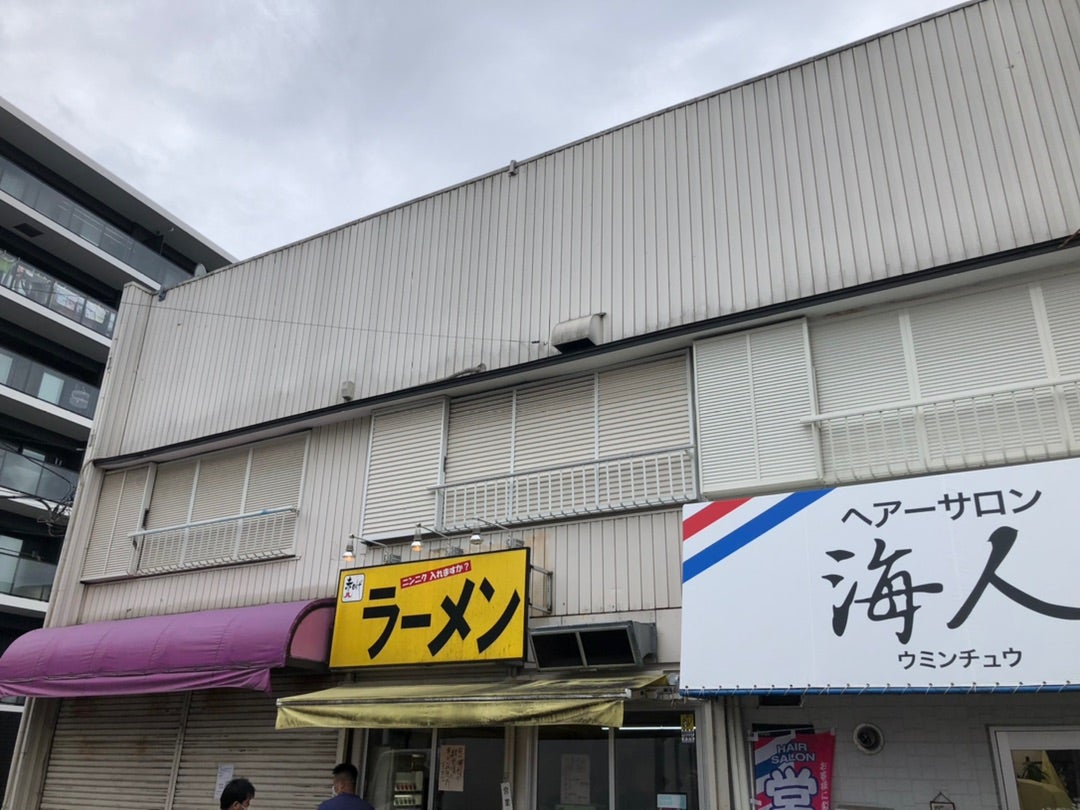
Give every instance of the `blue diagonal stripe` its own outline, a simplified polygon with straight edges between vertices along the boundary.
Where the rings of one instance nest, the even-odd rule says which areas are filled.
[[[832,490],[827,488],[793,493],[749,521],[710,545],[683,563],[683,583],[688,581],[770,530],[791,516],[811,505]]]

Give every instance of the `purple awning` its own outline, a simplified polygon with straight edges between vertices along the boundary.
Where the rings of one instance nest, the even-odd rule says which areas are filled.
[[[140,694],[216,688],[241,688],[270,691],[270,670],[292,663],[327,663],[335,600],[325,599],[148,617],[34,630],[17,638],[0,657],[0,696],[57,697]]]

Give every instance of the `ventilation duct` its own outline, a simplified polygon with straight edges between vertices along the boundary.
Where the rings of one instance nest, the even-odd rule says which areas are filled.
[[[656,658],[656,634],[655,623],[628,622],[604,623],[575,626],[549,626],[530,629],[530,637],[534,658],[539,669],[568,668],[596,668],[622,666],[640,666],[649,658]]]
[[[550,344],[561,353],[567,353],[583,350],[599,345],[602,341],[602,319],[605,313],[598,313],[560,322],[552,330],[550,338]]]

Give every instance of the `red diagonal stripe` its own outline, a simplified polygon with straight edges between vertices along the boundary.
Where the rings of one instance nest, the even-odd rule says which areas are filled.
[[[687,539],[748,501],[748,498],[712,502],[707,506],[683,521],[683,540]]]

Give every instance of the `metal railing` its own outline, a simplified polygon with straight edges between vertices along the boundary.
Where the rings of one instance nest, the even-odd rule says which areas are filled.
[[[70,503],[79,479],[79,472],[31,458],[10,450],[0,449],[0,487],[27,495],[60,503]]]
[[[221,518],[150,530],[137,531],[130,534],[133,549],[130,574],[148,574],[288,556],[293,554],[297,508],[281,507]]]
[[[192,277],[182,269],[141,243],[4,157],[0,156],[0,189],[83,240],[165,286],[169,286]]]
[[[0,250],[0,285],[104,336],[111,338],[115,327],[116,311],[62,283],[47,273],[19,258]]]
[[[509,475],[444,485],[435,488],[439,505],[440,527],[447,532],[473,528],[477,517],[501,523],[510,523],[593,514],[604,512],[687,502],[695,499],[697,491],[693,460],[693,447],[687,446],[527,471]]]
[[[0,385],[6,386],[89,419],[93,419],[100,391],[97,387],[89,384],[4,348],[0,348]]]
[[[981,466],[1032,461],[1071,455],[1080,450],[1080,376],[1049,379],[1041,382],[990,387],[955,396],[932,398],[876,408],[855,409],[821,414],[802,420],[813,427],[818,437],[824,479],[828,482],[844,482]]]

